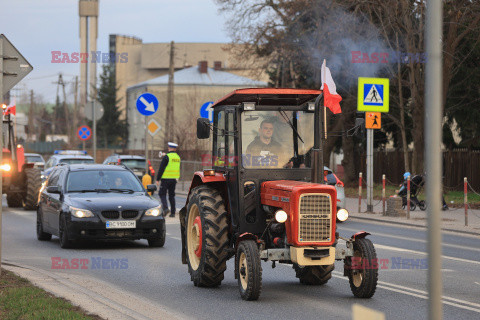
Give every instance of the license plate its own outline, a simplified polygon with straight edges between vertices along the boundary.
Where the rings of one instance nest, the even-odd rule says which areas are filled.
[[[123,221],[119,220],[121,221],[107,221],[106,224],[106,228],[109,229],[123,229],[136,228],[136,222],[135,220],[129,221]]]

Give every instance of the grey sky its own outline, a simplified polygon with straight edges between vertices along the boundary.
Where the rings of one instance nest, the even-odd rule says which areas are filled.
[[[79,64],[51,64],[51,51],[78,52],[80,44],[79,35],[78,0],[0,0],[0,29],[34,67],[33,71],[16,87],[22,89],[26,87],[42,94],[47,101],[54,102],[56,93],[56,85],[51,83],[56,81],[58,73],[62,72],[66,81],[71,81],[75,75],[79,75]],[[225,30],[225,17],[219,14],[216,6],[212,0],[100,0],[99,19],[99,32],[97,42],[98,51],[108,52],[108,35],[113,33],[132,35],[140,38],[145,42],[229,42],[228,34]],[[99,65],[96,74],[102,72]]]

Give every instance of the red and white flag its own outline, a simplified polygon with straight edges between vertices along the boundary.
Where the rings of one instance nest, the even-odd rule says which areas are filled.
[[[324,106],[327,107],[335,114],[341,113],[340,100],[341,102],[342,98],[336,91],[336,86],[332,77],[329,69],[326,65],[326,61],[324,59],[321,69],[321,73],[322,85],[321,90],[323,91],[324,99]]]

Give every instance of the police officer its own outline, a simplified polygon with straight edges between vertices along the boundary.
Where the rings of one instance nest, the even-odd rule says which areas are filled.
[[[168,142],[168,152],[163,158],[160,165],[158,172],[156,184],[158,185],[161,180],[159,194],[162,203],[163,211],[163,215],[166,216],[170,211],[170,217],[175,217],[175,189],[177,181],[180,176],[180,164],[181,160],[179,156],[176,152],[178,145],[172,142]],[[169,200],[171,209],[169,211],[166,196],[168,191]]]

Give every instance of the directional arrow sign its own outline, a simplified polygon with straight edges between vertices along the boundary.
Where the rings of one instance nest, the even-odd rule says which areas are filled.
[[[156,120],[152,119],[148,122],[148,126],[147,126],[149,134],[153,137],[154,136],[158,133],[157,132],[161,130],[161,126]]]
[[[203,118],[208,118],[210,121],[211,124],[213,121],[213,108],[211,107],[213,104],[214,103],[210,101],[203,104],[200,109],[200,116]]]
[[[144,93],[137,99],[136,104],[137,109],[142,115],[149,116],[153,115],[158,109],[159,103],[158,105],[158,100],[153,94],[149,93]]]
[[[34,69],[30,64],[20,53],[5,36],[6,35],[0,34],[0,60],[3,55],[3,71],[0,67],[0,75],[3,79],[3,85],[1,89],[0,87],[2,97],[4,95],[19,82],[29,73]]]

